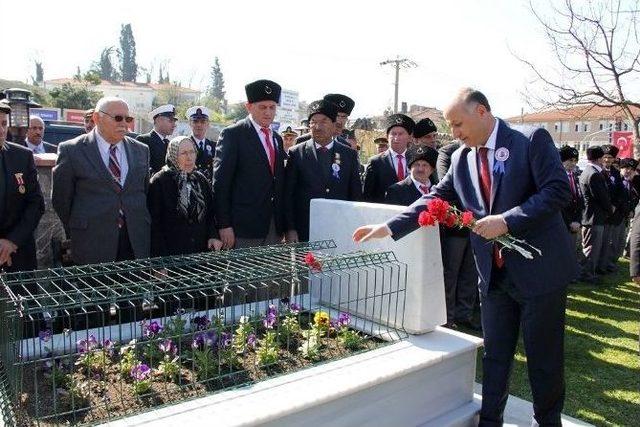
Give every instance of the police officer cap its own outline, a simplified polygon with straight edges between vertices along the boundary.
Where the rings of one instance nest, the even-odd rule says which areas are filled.
[[[578,150],[572,147],[568,146],[564,146],[559,149],[559,154],[562,162],[572,159],[578,160],[579,156]]]
[[[263,101],[273,101],[279,104],[281,91],[281,86],[274,81],[261,79],[245,85],[245,90],[247,97],[247,102],[252,103]]]
[[[338,107],[333,103],[329,101],[323,99],[312,102],[308,107],[308,119],[311,120],[312,116],[316,114],[322,114],[330,118],[332,122],[335,122],[337,117],[338,111]]]
[[[388,144],[388,139],[384,137],[379,137],[373,140],[374,144],[379,145],[384,144]]]
[[[166,104],[158,107],[150,112],[149,115],[150,120],[154,120],[157,116],[163,116],[171,118],[175,118],[176,110],[174,105],[170,104]]]
[[[407,166],[410,168],[413,163],[419,160],[423,160],[427,162],[432,168],[436,168],[438,153],[434,148],[422,146],[418,146],[411,149],[407,152]]]
[[[294,131],[291,126],[287,126],[285,130],[280,134],[284,136],[287,135],[291,135],[296,136],[298,135],[297,132]]]
[[[326,94],[323,99],[332,102],[338,106],[338,112],[343,113],[350,115],[355,105],[355,101],[345,95],[339,94]]]
[[[603,151],[604,155],[611,155],[612,157],[616,157],[619,151],[620,150],[616,147],[610,144],[606,144],[601,146],[601,147]]]
[[[187,119],[195,120],[198,119],[209,119],[210,115],[210,112],[208,108],[203,106],[193,106],[186,111],[186,115]]]
[[[636,169],[638,165],[638,161],[632,158],[624,158],[620,160],[620,168],[627,168]]]
[[[390,130],[394,127],[398,126],[402,127],[407,130],[408,133],[411,134],[413,133],[415,126],[414,120],[407,116],[403,114],[394,114],[387,117],[386,122],[386,133],[388,134]]]
[[[603,157],[604,153],[603,149],[599,146],[595,146],[593,147],[588,147],[586,151],[587,155],[587,159],[591,161],[597,160]]]
[[[413,134],[414,138],[419,138],[429,134],[433,132],[437,132],[437,128],[431,119],[427,118],[422,119],[415,124],[415,128]]]
[[[9,114],[11,113],[11,109],[8,103],[4,102],[5,101],[0,101],[0,112],[4,113]]]

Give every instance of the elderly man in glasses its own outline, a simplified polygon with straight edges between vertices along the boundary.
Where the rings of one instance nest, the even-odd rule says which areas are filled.
[[[92,117],[96,127],[90,132],[59,145],[59,155],[53,171],[52,203],[71,240],[72,258],[77,265],[148,257],[150,248],[150,218],[146,202],[149,168],[149,150],[146,145],[126,136],[128,129],[127,123],[131,122],[128,105],[122,99],[107,96],[98,101]]]

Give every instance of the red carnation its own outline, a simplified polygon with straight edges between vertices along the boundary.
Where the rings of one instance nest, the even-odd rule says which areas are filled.
[[[435,218],[430,214],[431,213],[427,210],[420,212],[418,219],[418,222],[420,226],[431,226],[435,225]]]
[[[455,226],[457,222],[457,216],[453,213],[449,213],[446,217],[443,223],[444,223],[445,226],[450,228]]]
[[[474,220],[473,213],[469,211],[466,211],[461,214],[461,222],[464,227],[472,227]]]
[[[450,206],[448,202],[438,198],[434,198],[427,203],[428,210],[435,219],[440,222],[444,222],[447,216]]]
[[[320,271],[322,270],[322,266],[320,262],[316,259],[312,252],[308,252],[305,256],[304,263],[313,271]]]

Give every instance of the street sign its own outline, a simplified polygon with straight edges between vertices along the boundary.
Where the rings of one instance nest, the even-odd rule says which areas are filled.
[[[30,115],[34,115],[40,117],[44,121],[56,121],[60,120],[61,114],[61,110],[58,108],[29,108]]]

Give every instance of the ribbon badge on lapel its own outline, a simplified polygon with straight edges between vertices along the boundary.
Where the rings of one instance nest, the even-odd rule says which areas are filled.
[[[207,148],[208,155],[212,155],[212,149],[211,145],[206,145],[206,150]]]
[[[15,176],[16,183],[18,186],[18,192],[21,194],[25,194],[26,190],[24,183],[23,174],[24,173],[16,173]]]
[[[509,157],[509,150],[505,147],[501,147],[495,151],[495,160],[493,170],[494,173],[503,174],[505,173],[505,162]]]
[[[335,156],[334,161],[332,165],[333,177],[336,179],[340,179],[339,173],[340,169],[340,165],[341,161],[339,153],[335,153]]]

